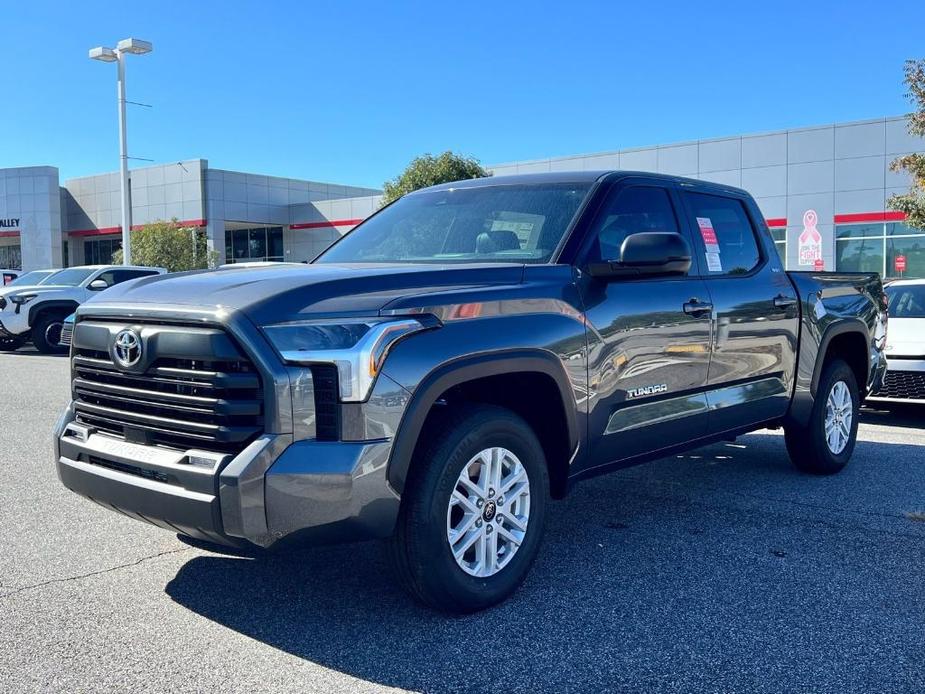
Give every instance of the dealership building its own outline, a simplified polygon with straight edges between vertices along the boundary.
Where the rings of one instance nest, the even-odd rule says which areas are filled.
[[[902,214],[887,209],[889,196],[909,191],[909,176],[889,171],[890,161],[906,153],[925,152],[925,141],[909,136],[905,117],[885,118],[489,166],[495,175],[552,171],[617,169],[658,172],[708,180],[743,188],[755,196],[788,269],[875,271],[887,277],[925,277],[925,231],[907,227]],[[130,172],[133,225],[172,219],[203,229],[222,263],[261,260],[305,261],[311,258],[379,207],[380,190],[214,169],[202,158],[168,164],[134,169]],[[120,198],[118,173],[109,173],[67,180],[61,186],[54,166],[0,169],[0,267],[34,268],[107,262],[120,243]]]

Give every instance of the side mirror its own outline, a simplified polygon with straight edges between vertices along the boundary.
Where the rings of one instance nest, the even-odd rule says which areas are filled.
[[[107,289],[109,286],[108,282],[103,279],[99,278],[94,280],[88,285],[88,289],[92,291],[101,291]]]
[[[639,232],[627,236],[622,243],[619,259],[590,264],[588,270],[590,276],[605,279],[609,278],[666,275],[684,275],[690,270],[692,259],[691,248],[683,236],[673,232]]]

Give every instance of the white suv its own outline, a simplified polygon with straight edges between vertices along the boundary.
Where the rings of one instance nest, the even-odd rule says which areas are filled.
[[[163,268],[113,265],[72,267],[56,273],[47,284],[28,286],[12,286],[0,293],[0,350],[8,351],[17,349],[30,339],[41,353],[60,353],[68,349],[59,344],[61,329],[64,319],[82,303],[101,291],[127,280],[166,273]]]

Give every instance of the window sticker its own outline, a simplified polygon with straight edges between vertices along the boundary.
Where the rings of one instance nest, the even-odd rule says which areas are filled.
[[[722,272],[722,264],[719,252],[706,252],[706,259],[708,271],[713,272]]]
[[[718,254],[720,250],[717,237],[710,218],[698,217],[696,219],[708,254],[713,253]]]

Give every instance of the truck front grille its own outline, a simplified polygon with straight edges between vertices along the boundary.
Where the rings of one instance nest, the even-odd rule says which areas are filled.
[[[925,372],[900,371],[888,370],[882,386],[874,395],[878,397],[913,399],[925,399]]]
[[[81,339],[82,324],[77,325],[72,353],[73,395],[77,421],[100,430],[116,434],[134,442],[161,445],[181,450],[192,449],[237,453],[262,433],[264,426],[263,392],[259,375],[254,366],[222,331],[189,328],[187,350],[203,347],[201,357],[152,354],[148,356],[148,366],[141,373],[132,373],[118,367],[108,352],[88,347]],[[157,346],[159,341],[148,335],[147,344]]]

